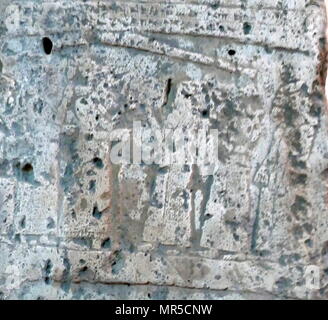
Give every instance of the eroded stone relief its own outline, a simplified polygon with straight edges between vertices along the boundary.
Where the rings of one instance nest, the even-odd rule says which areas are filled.
[[[324,95],[325,57],[325,10],[323,1],[292,0],[158,1],[5,1],[0,2],[0,289],[2,298],[86,299],[99,298],[174,299],[327,298],[328,236],[327,183],[328,175],[327,112]],[[217,160],[209,173],[205,164],[155,164],[137,163],[113,164],[109,155],[114,145],[109,136],[118,129],[131,133],[136,120],[145,129],[180,129],[193,132],[201,128],[218,130]]]

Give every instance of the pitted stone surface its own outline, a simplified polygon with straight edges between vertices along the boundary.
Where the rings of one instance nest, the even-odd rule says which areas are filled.
[[[0,5],[0,289],[2,298],[87,299],[178,299],[327,298],[328,238],[328,149],[327,112],[324,95],[326,18],[323,1],[301,0],[280,0],[80,1],[13,1],[1,0]],[[134,121],[140,121],[145,128],[218,128],[218,160],[211,175],[203,165],[114,164],[108,159],[112,145],[108,137],[117,129],[132,130]]]

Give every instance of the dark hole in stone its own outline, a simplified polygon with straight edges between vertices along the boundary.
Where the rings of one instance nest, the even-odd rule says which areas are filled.
[[[172,80],[170,77],[167,81],[167,95],[169,95],[171,91],[172,87]]]
[[[33,170],[33,166],[30,164],[28,163],[24,165],[22,169],[23,172],[28,173],[32,172]]]
[[[220,25],[219,28],[220,31],[222,32],[226,31],[225,30],[224,26]]]
[[[88,272],[88,268],[89,267],[86,266],[82,267],[79,271],[79,277],[81,277],[85,276],[86,272]]]
[[[102,167],[103,169],[104,164],[103,166],[103,162],[100,158],[96,157],[93,159],[93,162],[97,168],[101,169]]]
[[[166,106],[169,101],[170,93],[171,95],[172,85],[172,79],[168,79],[166,83],[165,94],[165,99],[164,106]]]
[[[206,110],[204,110],[201,112],[203,117],[207,117],[208,115],[208,111]]]
[[[44,52],[48,55],[50,55],[52,51],[53,45],[52,41],[47,37],[44,37],[42,40]]]
[[[86,134],[85,138],[86,138],[87,141],[89,141],[93,140],[93,136],[94,138],[93,134]]]
[[[216,3],[210,4],[210,6],[213,10],[217,10],[220,6],[220,1],[216,1]]]
[[[55,223],[53,219],[52,218],[48,218],[47,228],[49,229],[53,229],[55,227]]]
[[[97,220],[101,219],[102,215],[102,212],[99,211],[97,206],[96,205],[93,209],[93,210],[92,214],[94,218],[99,219]]]
[[[104,240],[101,245],[101,248],[107,249],[111,247],[111,242],[110,238],[108,238]]]
[[[228,52],[228,53],[230,56],[234,56],[236,53],[236,51],[232,49],[231,48]]]
[[[251,32],[252,26],[247,22],[245,22],[243,26],[243,30],[245,35],[247,35]]]
[[[20,221],[20,226],[21,228],[25,228],[26,224],[26,218],[24,215],[23,217]]]
[[[50,276],[52,268],[52,264],[51,260],[48,259],[46,262],[44,269],[45,271],[45,282],[46,284],[50,284],[51,281]]]

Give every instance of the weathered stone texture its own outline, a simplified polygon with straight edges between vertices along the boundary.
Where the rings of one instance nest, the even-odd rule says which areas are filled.
[[[328,151],[327,110],[324,103],[325,49],[325,10],[323,1],[301,0],[262,0],[98,1],[14,1],[0,0],[0,291],[3,298],[94,298],[213,299],[274,298],[327,298],[328,238]],[[112,147],[108,136],[118,128],[130,130],[137,119],[146,128],[210,128],[219,130],[219,159],[211,175],[203,165],[171,165],[167,166],[140,164],[113,165],[108,156]],[[51,39],[53,46],[51,54],[44,53],[43,37]]]

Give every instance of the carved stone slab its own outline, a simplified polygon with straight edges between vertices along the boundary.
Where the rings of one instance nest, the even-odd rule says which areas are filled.
[[[328,238],[328,151],[327,112],[324,95],[325,59],[325,10],[323,1],[297,0],[281,0],[79,1],[14,1],[0,0],[0,296],[6,298],[84,299],[93,298],[158,299],[327,298]],[[165,130],[193,133],[201,129],[217,131],[216,160],[210,167],[205,162],[151,163],[145,162],[113,163],[110,155],[115,145],[111,136],[123,131],[133,140],[140,131]],[[213,141],[206,140],[196,149],[201,158]],[[152,134],[141,142],[146,149]],[[180,159],[179,148],[172,151]]]

